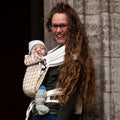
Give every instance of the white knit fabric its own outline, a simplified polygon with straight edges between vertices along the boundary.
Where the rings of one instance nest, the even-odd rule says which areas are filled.
[[[28,120],[30,113],[32,109],[35,104],[34,100],[32,101],[31,101],[28,107],[26,112],[26,116],[25,120]]]
[[[63,63],[65,52],[65,46],[59,47],[61,46],[58,46],[56,47],[50,51],[49,51],[47,55],[42,58],[45,59],[46,59],[46,64],[47,62],[46,67],[52,67],[60,65]]]
[[[39,44],[44,46],[46,50],[46,54],[47,52],[47,48],[44,43],[40,40],[33,40],[28,43],[29,55],[33,46]]]

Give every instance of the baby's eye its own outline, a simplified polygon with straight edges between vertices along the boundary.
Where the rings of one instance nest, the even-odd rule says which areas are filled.
[[[36,50],[36,48],[35,48],[32,50]]]
[[[43,48],[40,49],[44,50],[44,46]]]

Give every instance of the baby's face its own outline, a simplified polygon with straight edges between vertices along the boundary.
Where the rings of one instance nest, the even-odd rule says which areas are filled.
[[[38,52],[39,55],[44,56],[46,55],[46,51],[44,46],[39,44],[35,45],[34,45],[31,50],[31,54],[36,53],[34,52]]]

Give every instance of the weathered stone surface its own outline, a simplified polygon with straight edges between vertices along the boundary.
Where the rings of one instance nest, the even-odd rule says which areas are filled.
[[[119,13],[120,15],[120,0],[110,0],[110,4],[109,2],[110,6],[109,4],[110,8],[110,12],[115,13]]]
[[[85,109],[85,111],[84,120],[103,120],[104,116],[103,111],[104,111],[103,102],[102,103],[103,99],[103,95],[101,91],[103,89],[101,88],[97,88],[98,92],[97,90],[97,97],[96,104],[90,108],[90,110]],[[98,85],[99,87],[101,86],[99,85]]]
[[[112,120],[110,119],[111,113],[110,115],[111,111],[111,93],[109,92],[104,92],[104,96],[103,94],[104,98],[104,104],[103,102],[104,106],[103,104],[104,110],[104,111],[103,115],[104,113],[103,117],[104,115],[104,120]]]
[[[85,110],[84,120],[103,120],[104,116],[104,113],[103,115],[101,111],[103,111],[103,108],[102,101],[101,97],[99,98],[101,102],[98,103],[98,101],[95,106],[94,104],[94,108],[93,106],[90,110]]]
[[[109,41],[110,43],[109,36],[109,25],[110,27],[109,22],[109,14],[107,12],[101,13],[101,20],[102,28],[101,27],[102,36],[101,34],[102,42],[103,48],[102,46],[103,50],[103,56],[109,56],[110,55],[110,51],[109,48],[110,50],[109,46],[110,48]]]
[[[111,70],[110,66],[111,68],[110,63],[110,58],[108,57],[104,57],[103,60],[103,67],[102,65],[103,71],[103,78],[104,76],[103,80],[104,92],[110,92],[111,90],[111,75],[110,71],[111,73],[110,68]]]
[[[84,13],[84,9],[83,0],[74,0],[73,6],[77,12],[77,13],[82,14]]]
[[[97,34],[100,35],[101,33],[101,23],[100,16],[98,15],[86,15],[85,18],[85,27],[87,32],[89,36],[93,36]]]
[[[88,0],[84,0],[85,2],[85,14],[100,14],[101,10],[100,12],[101,9],[99,8],[101,7],[100,4],[100,0],[91,0],[93,1]]]
[[[96,84],[98,89],[100,90],[102,86],[103,87],[102,85],[101,87],[101,75],[102,77],[103,78],[102,74],[103,76],[102,72],[103,72],[102,64],[102,60],[101,57],[96,57],[98,58],[93,58],[94,62],[95,69],[96,73]]]
[[[53,41],[51,36],[49,32],[48,34],[48,31],[46,27],[46,22],[49,15],[48,9],[50,11],[52,8],[52,0],[47,1],[49,0],[44,0],[44,39],[45,37],[44,41],[49,51],[52,45],[51,42],[52,44],[52,40]]]
[[[74,0],[67,0],[67,3],[71,5],[72,6],[73,6]]]
[[[111,119],[109,120],[120,120],[120,93],[116,92],[118,93],[112,93],[111,96]]]
[[[120,92],[120,58],[111,58],[111,89],[112,87],[111,91],[114,92]]]
[[[51,9],[52,9],[52,0],[47,1],[49,0],[44,0],[44,18],[46,23],[46,18],[47,18],[49,14]],[[48,12],[48,10],[49,10],[49,11]]]
[[[90,47],[92,51],[92,55],[95,56],[101,56],[101,41],[102,43],[101,36],[101,24],[99,15],[86,15],[85,18],[85,26],[89,41]]]
[[[119,57],[120,55],[120,14],[112,13],[110,15],[110,21],[111,19],[110,24],[110,44],[111,52],[111,56],[114,56]]]
[[[111,44],[111,56],[116,57],[114,56],[119,57],[120,55],[120,40],[118,39],[116,40],[112,39],[115,41],[111,41],[110,46]]]
[[[101,12],[108,12],[109,11],[108,6],[109,2],[108,1],[110,0],[100,0],[101,6]]]
[[[83,25],[84,25],[84,14],[78,14],[79,17]]]
[[[97,79],[96,83],[97,85],[97,97],[95,105],[93,105],[90,109],[90,110],[85,109],[84,113],[85,111],[84,115],[85,113],[84,118],[84,120],[103,120],[104,116],[103,111],[104,111],[103,102],[102,103],[103,99],[103,92],[101,90],[103,89],[100,87],[103,87],[99,84],[101,84],[101,81]]]
[[[95,56],[93,57],[97,56],[96,57],[101,56],[102,53],[101,48],[101,41],[100,36],[96,35],[92,36],[91,36],[87,39],[89,40],[89,44],[91,51],[92,56]]]
[[[103,93],[102,92],[104,89],[101,83],[101,78],[103,70],[101,69],[103,69],[102,66],[102,59],[99,57],[95,58],[94,57],[94,62],[96,73],[96,79],[97,91],[97,95],[96,104],[89,110],[85,109],[85,115],[84,119],[87,120],[95,120],[93,119],[98,120],[103,120],[103,115],[101,111],[103,111],[103,103],[102,105],[103,97]]]

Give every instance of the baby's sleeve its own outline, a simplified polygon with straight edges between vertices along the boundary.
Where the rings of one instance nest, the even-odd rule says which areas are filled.
[[[24,63],[26,66],[31,65],[31,60],[32,60],[30,55],[25,55],[24,58]]]
[[[40,62],[42,60],[42,56],[41,58],[36,52],[35,54],[29,55],[25,55],[24,60],[24,64],[27,66]]]

